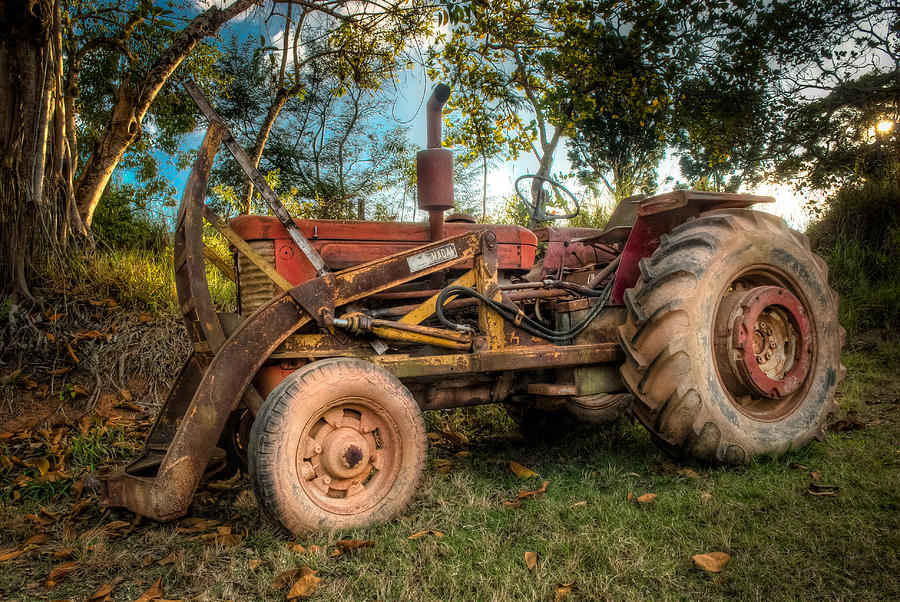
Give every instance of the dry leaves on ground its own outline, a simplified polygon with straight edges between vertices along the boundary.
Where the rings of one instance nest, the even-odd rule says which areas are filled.
[[[521,464],[514,461],[510,461],[509,466],[513,473],[517,476],[521,478],[530,478],[539,476],[537,473],[527,468]]]
[[[161,587],[161,577],[155,583],[138,598],[135,602],[150,602],[153,600],[163,597],[163,593]]]
[[[294,583],[286,597],[289,601],[294,599],[308,597],[315,591],[322,579],[316,576],[317,571],[312,570],[309,566],[304,566],[299,569],[300,573],[299,577]]]
[[[516,500],[532,499],[545,492],[550,482],[545,480],[539,489],[530,491],[524,490],[520,491],[517,495]]]
[[[366,540],[357,540],[343,539],[336,542],[335,547],[331,553],[331,557],[336,557],[354,550],[376,546],[374,541]]]
[[[56,584],[64,579],[70,573],[77,569],[80,563],[77,561],[69,561],[56,566],[50,572],[46,581],[46,586],[49,588],[53,588]]]
[[[525,552],[524,555],[525,564],[528,570],[532,572],[536,570],[537,562],[537,554],[534,552]]]
[[[712,553],[698,554],[692,557],[693,563],[696,567],[708,572],[721,572],[731,559],[729,554],[722,552],[710,552]]]
[[[430,535],[441,539],[444,535],[442,532],[434,530],[424,530],[415,533],[408,537],[409,540],[415,540],[425,536]]]
[[[636,502],[643,504],[648,504],[654,502],[657,498],[659,494],[651,493],[646,493],[636,498]]]
[[[467,436],[461,433],[458,433],[436,429],[437,433],[448,442],[454,445],[461,445],[466,444],[470,441]]]
[[[574,582],[569,582],[565,583],[557,583],[554,598],[554,602],[559,602],[567,597],[575,588]]]

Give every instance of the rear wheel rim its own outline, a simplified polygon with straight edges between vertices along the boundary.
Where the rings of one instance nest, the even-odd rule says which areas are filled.
[[[810,383],[810,375],[816,350],[815,332],[808,307],[794,282],[779,270],[767,265],[763,268],[748,269],[735,277],[720,297],[714,320],[714,349],[715,363],[720,382],[731,403],[744,414],[762,421],[777,421],[792,413],[802,402]]]

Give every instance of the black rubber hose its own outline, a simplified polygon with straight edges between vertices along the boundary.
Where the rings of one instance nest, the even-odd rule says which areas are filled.
[[[435,309],[435,315],[444,326],[457,330],[466,330],[466,327],[451,321],[444,315],[443,306],[449,296],[455,295],[472,297],[494,310],[502,317],[516,326],[535,336],[554,342],[563,342],[580,334],[600,312],[605,307],[612,289],[612,279],[601,292],[599,301],[594,305],[582,321],[568,329],[564,331],[558,331],[548,328],[524,315],[518,307],[510,306],[491,300],[473,289],[461,286],[451,286],[443,289],[436,300]]]

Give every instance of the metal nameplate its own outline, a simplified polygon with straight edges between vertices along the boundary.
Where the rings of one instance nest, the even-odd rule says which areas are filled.
[[[409,269],[413,273],[458,257],[456,246],[451,243],[413,255],[407,258]]]

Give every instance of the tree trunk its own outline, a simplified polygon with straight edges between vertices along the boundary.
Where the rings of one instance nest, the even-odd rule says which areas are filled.
[[[55,104],[58,78],[52,38],[55,11],[59,10],[58,0],[23,0],[15,2],[0,2],[0,251],[0,290],[30,296],[29,281],[33,268],[38,266],[54,251],[58,238],[56,225],[60,217],[53,190],[48,191],[52,202],[45,200],[44,179],[48,133]]]
[[[129,146],[137,139],[143,118],[156,96],[182,61],[203,38],[213,34],[225,23],[258,2],[260,0],[237,0],[223,10],[213,6],[194,18],[180,33],[164,53],[160,56],[141,81],[133,82],[127,79],[120,84],[112,111],[105,130],[83,168],[76,184],[75,195],[79,212],[86,226],[90,226],[97,204],[113,172]]]
[[[269,135],[275,121],[289,98],[293,92],[280,87],[276,96],[269,108],[267,115],[260,129],[250,157],[253,162],[254,167],[258,167],[264,149]],[[245,185],[243,195],[240,204],[240,214],[244,215],[250,212],[252,196],[254,188],[251,180],[247,177],[245,180]]]

